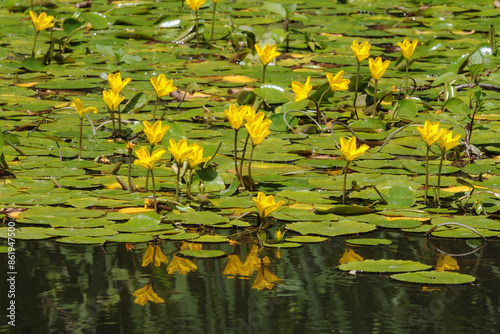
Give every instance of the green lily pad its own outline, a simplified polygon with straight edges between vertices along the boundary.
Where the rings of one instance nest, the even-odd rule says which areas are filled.
[[[292,230],[305,235],[309,234],[313,234],[325,236],[335,236],[353,234],[369,232],[375,230],[376,226],[370,224],[355,222],[357,221],[344,220],[337,222],[299,222],[285,225],[287,229]]]
[[[356,239],[350,239],[346,240],[346,243],[353,245],[388,245],[392,243],[392,241],[385,239],[365,238],[360,238]]]
[[[273,248],[297,248],[303,245],[299,244],[301,243],[289,242],[282,242],[278,243],[264,243],[265,248],[266,247]]]
[[[187,250],[183,251],[179,251],[178,254],[190,258],[199,258],[203,259],[210,258],[218,258],[227,256],[227,255],[224,251],[218,250]]]
[[[151,235],[132,233],[120,233],[107,238],[106,237],[107,241],[112,242],[138,243],[147,242],[148,242],[154,239]]]
[[[53,237],[45,233],[50,231],[52,229],[37,227],[16,227],[14,239],[29,240],[39,240],[51,238]],[[8,227],[0,227],[0,237],[7,239],[8,237]]]
[[[474,282],[476,278],[470,275],[462,274],[454,272],[448,272],[444,271],[440,272],[434,271],[425,271],[421,272],[417,272],[396,274],[389,276],[393,279],[400,281],[413,283],[428,284],[462,284]]]
[[[327,240],[328,240],[328,238],[316,236],[295,236],[293,237],[288,238],[284,239],[288,242],[305,243],[314,243],[323,242]]]
[[[199,237],[191,241],[201,243],[218,243],[227,242],[230,240],[227,237],[219,235],[203,235]]]
[[[101,244],[105,242],[106,240],[105,238],[95,237],[80,237],[72,236],[70,237],[65,237],[57,239],[56,240],[56,241],[61,243],[76,244]]]
[[[413,261],[401,260],[387,260],[383,259],[381,260],[368,260],[351,262],[344,264],[339,265],[338,269],[345,271],[349,271],[354,270],[364,272],[375,272],[379,273],[386,272],[402,272],[417,271],[426,270],[432,268],[432,266]]]
[[[199,234],[193,233],[186,233],[180,232],[182,233],[172,234],[173,235],[167,234],[162,234],[158,237],[161,239],[166,240],[178,241],[185,240],[191,240],[199,238]]]
[[[373,211],[373,209],[369,207],[363,206],[357,206],[339,205],[335,205],[337,206],[327,209],[315,209],[316,214],[328,214],[330,213],[338,215],[349,216],[366,214],[374,212]]]
[[[129,233],[139,232],[143,233],[148,232],[157,232],[174,229],[174,226],[171,224],[160,224],[161,220],[160,216],[157,213],[150,211],[151,212],[141,213],[134,216],[126,223],[120,224],[115,224],[109,228],[119,232],[131,232]]]
[[[441,228],[436,230],[431,233],[433,237],[454,238],[482,238],[478,234],[468,229],[461,227],[456,228],[447,228],[444,230],[440,230]],[[494,237],[499,235],[499,231],[493,231],[481,229],[474,229],[478,232],[485,237]]]
[[[78,229],[68,228],[60,228],[56,229],[51,229],[45,232],[47,235],[54,236],[68,236],[85,237],[89,236],[92,237],[109,236],[119,233],[113,230],[105,228],[82,228]]]

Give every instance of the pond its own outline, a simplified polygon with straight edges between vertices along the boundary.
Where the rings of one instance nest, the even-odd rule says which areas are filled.
[[[169,1],[155,2],[98,0],[90,2],[2,2],[0,15],[0,255],[2,259],[0,308],[7,311],[0,328],[1,333],[257,333],[425,333],[497,333],[499,322],[500,151],[500,59],[497,40],[500,4],[489,0],[469,1],[424,0],[397,3],[385,0],[317,1]]]

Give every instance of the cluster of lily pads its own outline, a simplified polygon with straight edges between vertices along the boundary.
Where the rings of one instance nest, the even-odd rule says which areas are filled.
[[[461,173],[456,166],[465,155],[470,166],[479,155],[471,140],[472,129],[479,127],[474,117],[488,103],[477,82],[484,68],[474,52],[464,63],[470,71],[468,104],[449,97],[438,112],[430,113],[424,124],[411,124],[408,119],[417,114],[417,103],[423,102],[411,96],[418,88],[417,81],[409,76],[409,68],[419,43],[407,38],[396,44],[402,52],[395,64],[404,62],[405,76],[400,86],[381,91],[380,82],[392,62],[384,57],[370,58],[371,44],[354,39],[350,47],[358,70],[348,80],[343,69],[335,74],[326,71],[326,81],[309,75],[305,81],[291,80],[289,87],[294,96],[283,103],[279,90],[268,84],[271,72],[286,54],[278,52],[278,44],[248,43],[248,54],[256,53],[262,65],[262,78],[237,77],[236,80],[262,81],[260,88],[241,90],[236,98],[229,99],[218,113],[210,114],[204,131],[212,131],[210,121],[223,123],[222,129],[228,128],[226,120],[234,131],[233,146],[222,142],[190,143],[187,138],[168,140],[169,147],[162,142],[167,134],[180,128],[172,116],[179,112],[157,114],[158,107],[164,105],[163,97],[178,98],[181,106],[187,96],[196,96],[197,90],[183,89],[163,74],[148,77],[157,97],[151,114],[141,111],[142,107],[149,109],[147,100],[132,111],[144,115],[135,127],[121,117],[129,114],[144,94],[140,91],[122,107],[125,97],[123,90],[133,79],[120,76],[126,72],[118,70],[103,76],[111,88],[102,90],[102,98],[109,111],[97,128],[107,130],[110,145],[121,145],[120,154],[113,152],[99,161],[119,160],[118,170],[124,161],[128,162],[127,183],[117,177],[119,192],[102,195],[113,205],[125,198],[133,198],[134,208],[125,208],[110,212],[98,210],[73,210],[71,214],[88,220],[70,225],[49,221],[51,217],[66,215],[68,207],[57,202],[49,204],[59,208],[28,207],[8,212],[9,219],[17,219],[21,223],[50,224],[51,228],[24,227],[18,229],[18,238],[37,239],[59,236],[58,241],[71,243],[144,242],[155,240],[152,247],[157,247],[159,240],[210,242],[228,242],[233,239],[220,236],[201,236],[182,225],[201,225],[211,228],[241,228],[254,227],[259,245],[270,247],[298,247],[305,242],[322,242],[328,237],[374,231],[376,227],[399,228],[406,232],[424,233],[439,223],[447,223],[450,219],[431,217],[429,213],[449,209],[451,202],[441,202],[441,190],[450,190],[454,184],[447,178],[445,189],[441,189],[441,171]],[[61,162],[90,170],[93,139],[83,121],[90,120],[90,130],[95,125],[87,113],[98,113],[95,101],[74,97],[70,107],[76,110],[80,120],[77,160],[72,156],[61,157]],[[432,236],[474,237],[498,236],[498,221],[483,216],[482,203],[478,200],[474,207],[476,227],[453,217],[454,222],[474,229],[442,227],[432,232]],[[308,157],[307,172],[328,168],[328,172],[306,180],[296,178],[298,184],[290,184],[290,189],[280,189],[279,181],[293,177],[300,163],[273,165],[272,161],[292,154],[283,154],[281,139],[289,140],[289,151]],[[396,164],[414,175],[425,174],[425,182],[410,181],[411,185],[399,184],[380,190],[386,176],[358,178],[362,171],[372,167],[367,164],[375,164],[390,176]],[[421,147],[410,139],[397,136],[415,125],[425,146],[425,173],[419,161],[392,161],[393,155],[371,152],[370,147],[380,146],[379,151],[396,143],[402,149],[396,153],[421,157]],[[36,55],[36,45],[39,33],[54,26],[54,16],[30,11],[35,33],[32,58]],[[468,114],[466,140],[460,144],[461,135],[452,133],[463,130],[452,117],[438,123],[437,115],[456,109]],[[454,192],[466,192],[457,201],[464,212],[472,212],[466,207],[473,191],[483,191],[470,180],[461,180],[462,188]],[[196,47],[200,48],[199,11],[204,1],[185,1],[195,13]],[[439,144],[441,158],[437,169],[429,157],[435,142]],[[416,204],[416,192],[422,190],[423,200],[422,212],[404,211]],[[256,176],[254,161],[266,161],[256,166],[259,170],[270,169],[274,174],[266,177]],[[428,199],[431,174],[437,175],[432,205]],[[458,77],[447,74],[435,80],[450,86]],[[58,189],[80,186],[85,180],[67,185],[58,184],[56,175],[53,181]],[[151,294],[150,285],[136,293],[141,305],[145,295]],[[371,78],[362,77],[362,62],[367,58]],[[293,146],[302,140],[307,141],[314,152]],[[368,128],[372,138],[361,139],[356,132]],[[255,147],[267,145],[276,147],[257,154]],[[248,213],[254,213],[253,205],[257,208],[258,220],[247,219]],[[338,136],[339,129],[347,129],[352,136]],[[193,257],[203,257],[204,252],[181,254]],[[447,153],[452,150],[455,162],[447,161]],[[372,161],[353,161],[366,154]],[[487,188],[491,195],[498,196],[498,188]],[[95,207],[106,207],[105,201],[96,201]],[[377,205],[387,210],[376,215]],[[145,167],[144,174],[136,170],[135,166]],[[107,176],[117,174],[116,170],[107,170]],[[246,140],[237,137],[246,130]],[[249,168],[245,175],[243,168],[245,162]],[[284,238],[293,232],[301,235]],[[165,160],[167,149],[172,156]],[[14,169],[13,176],[23,175]],[[140,192],[149,193],[151,188],[152,198]],[[214,189],[213,181],[217,179],[219,183]],[[408,218],[394,221],[391,217]],[[197,184],[198,194],[192,196]],[[430,48],[421,42],[420,48]],[[347,180],[352,175],[350,188]],[[394,100],[393,93],[401,96]],[[225,132],[226,139],[232,132]]]

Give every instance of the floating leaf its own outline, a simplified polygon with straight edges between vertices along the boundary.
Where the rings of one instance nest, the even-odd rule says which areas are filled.
[[[266,243],[262,244],[266,247],[273,248],[297,248],[303,245],[299,244],[301,243],[289,242],[282,242],[278,243]]]
[[[72,237],[67,237],[56,239],[56,241],[61,243],[76,244],[101,244],[105,242],[106,240],[105,238],[93,237],[82,237],[70,236]]]
[[[354,221],[345,220],[337,222],[331,222],[327,221],[323,222],[299,222],[285,225],[287,229],[292,230],[305,235],[308,234],[313,234],[327,236],[335,236],[352,234],[363,233],[375,230],[376,226],[369,224],[356,222]]]
[[[442,272],[432,271],[426,271],[422,272],[405,273],[397,274],[389,276],[393,279],[400,281],[413,283],[428,284],[460,284],[471,283],[475,281],[475,277],[469,275],[452,272],[440,271]]]
[[[375,272],[379,273],[386,272],[402,272],[417,271],[426,270],[432,268],[432,266],[413,261],[399,260],[367,260],[356,262],[350,262],[345,264],[339,265],[338,269],[345,271],[349,271],[354,270],[364,272]]]
[[[328,239],[324,237],[312,236],[296,236],[288,238],[284,239],[288,242],[305,243],[314,243],[323,242],[327,240],[329,240]]]
[[[350,239],[346,240],[346,243],[353,245],[372,245],[370,246],[377,245],[388,245],[392,243],[390,240],[385,239],[365,238],[359,238],[357,239]]]
[[[224,252],[219,250],[187,250],[183,251],[179,251],[178,254],[190,258],[200,258],[204,259],[209,258],[218,258],[227,256],[228,255]]]

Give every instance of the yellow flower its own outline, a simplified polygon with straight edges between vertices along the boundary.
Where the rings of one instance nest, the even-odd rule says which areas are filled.
[[[151,301],[155,303],[162,303],[165,301],[154,292],[150,283],[148,283],[148,284],[141,288],[135,291],[133,294],[136,298],[134,301],[134,303],[144,306],[148,301]]]
[[[247,273],[248,271],[241,260],[238,255],[228,255],[228,261],[222,273],[225,276],[248,276]],[[230,278],[235,278],[233,277],[227,277]]]
[[[111,89],[112,90],[103,90],[103,99],[106,104],[110,110],[114,111],[120,104],[124,99],[124,97],[120,97],[119,92],[115,91]]]
[[[224,110],[224,113],[227,117],[232,127],[237,130],[240,129],[244,122],[245,118],[248,114],[249,112],[249,108],[253,108],[246,105],[243,105],[237,108],[234,104],[231,104],[228,110]],[[255,114],[255,109],[254,112]]]
[[[442,152],[443,153],[444,153],[452,149],[458,145],[461,137],[461,135],[457,134],[454,138],[453,136],[453,132],[449,130],[445,129],[441,129],[442,135],[438,139],[438,143]]]
[[[204,4],[205,4],[206,0],[186,0],[186,2],[193,11],[198,11],[200,7]]]
[[[174,255],[174,256],[170,264],[168,265],[167,270],[168,274],[172,274],[176,272],[177,271],[181,274],[185,274],[185,273],[197,270],[198,268],[191,260]]]
[[[195,144],[191,144],[189,147],[187,144],[187,140],[185,139],[180,140],[178,143],[173,139],[170,139],[169,143],[170,143],[168,150],[172,155],[176,161],[179,165],[183,164],[186,159],[190,156],[193,150]]]
[[[93,107],[84,108],[84,106],[80,99],[78,98],[74,98],[74,102],[71,104],[71,108],[75,108],[80,118],[83,118],[85,114],[89,112],[98,113],[97,109]]]
[[[266,196],[263,192],[259,192],[257,196],[257,197],[252,198],[259,212],[259,214],[261,218],[265,218],[285,203],[284,201],[280,201],[276,203],[273,195]]]
[[[369,57],[369,53],[371,46],[367,41],[365,41],[360,44],[359,45],[357,40],[354,40],[351,46],[351,48],[358,62],[359,63],[360,63],[365,59]]]
[[[154,88],[158,98],[160,98],[171,93],[172,92],[174,92],[178,88],[173,86],[173,80],[167,80],[164,74],[160,74],[158,78],[158,79],[155,77],[151,77],[150,80],[153,87]]]
[[[133,149],[136,144],[133,143],[129,141],[126,146],[127,152],[129,152],[129,154],[131,153]]]
[[[440,131],[439,126],[439,122],[436,122],[432,123],[427,120],[425,123],[423,128],[421,127],[416,127],[419,132],[422,138],[428,147],[429,147],[434,143],[439,140],[439,138],[445,133]]]
[[[160,266],[162,262],[163,263],[168,263],[168,259],[167,258],[163,253],[159,245],[154,245],[153,247],[152,243],[149,243],[146,251],[143,257],[142,264],[143,267],[147,266],[148,264],[153,262],[155,267],[156,266]]]
[[[269,44],[266,44],[262,50],[260,46],[261,45],[255,44],[255,48],[260,59],[264,66],[265,66],[270,63],[273,59],[280,55],[280,53],[276,51],[277,49],[277,45],[270,46]]]
[[[54,16],[48,15],[44,12],[42,12],[39,17],[34,11],[30,11],[29,13],[33,22],[36,31],[41,31],[54,26]]]
[[[148,169],[148,170],[152,170],[155,162],[158,161],[165,152],[165,150],[163,149],[158,149],[156,150],[150,155],[149,151],[143,146],[138,150],[134,151],[138,158],[134,162],[134,164],[142,166]]]
[[[349,86],[350,80],[348,79],[342,79],[344,72],[343,69],[334,76],[330,73],[326,73],[327,78],[330,85],[330,89],[333,91],[345,90],[348,89],[348,84]]]
[[[417,46],[418,42],[415,38],[410,44],[408,38],[404,38],[406,39],[402,42],[403,43],[399,42],[396,44],[401,48],[403,56],[406,60],[409,60],[413,54]]]
[[[150,144],[154,145],[157,144],[161,141],[168,130],[169,129],[169,125],[163,125],[162,127],[162,123],[161,121],[157,121],[152,125],[148,121],[144,121],[143,123],[144,127],[144,133],[145,133]]]
[[[262,112],[256,113],[255,109],[253,107],[249,106],[248,108],[248,112],[245,116],[245,121],[248,123],[252,123],[256,121],[262,121],[265,117],[265,116],[264,112]],[[269,120],[270,121],[269,124],[271,124],[271,121]]]
[[[109,84],[112,90],[118,93],[132,80],[131,78],[127,78],[124,80],[122,80],[120,71],[119,73],[113,74],[114,73],[109,74],[108,79]]]
[[[346,249],[342,257],[340,258],[339,263],[339,264],[343,264],[351,262],[359,261],[363,261],[363,258],[350,249]]]
[[[252,140],[252,144],[255,146],[263,142],[269,133],[270,135],[269,125],[273,122],[268,119],[264,120],[263,117],[259,117],[260,112],[256,118],[253,122],[249,123],[245,124],[245,126]]]
[[[372,77],[377,81],[382,77],[390,64],[390,60],[386,60],[383,62],[381,57],[378,57],[374,60],[373,58],[369,58],[369,67]]]
[[[275,284],[277,284],[281,283],[281,280],[268,269],[267,267],[263,266],[259,271],[252,286],[253,289],[258,289],[256,290],[265,289],[263,288],[271,289],[273,288]]]
[[[369,146],[365,144],[361,145],[359,149],[357,147],[356,141],[356,137],[352,136],[348,141],[343,137],[340,138],[341,147],[341,151],[347,161],[352,161],[356,158],[364,154],[369,148]]]
[[[309,96],[309,92],[311,91],[312,87],[310,84],[310,76],[308,76],[304,85],[301,83],[296,81],[292,81],[291,85],[292,89],[295,94],[295,102],[298,102],[308,98]]]
[[[203,158],[203,147],[202,147],[197,144],[193,144],[193,145],[191,153],[187,158],[189,164],[192,169],[196,166],[202,163],[211,159],[211,157],[207,157]]]
[[[435,269],[437,271],[458,271],[460,268],[456,260],[455,259],[448,255],[440,255],[437,262]]]

